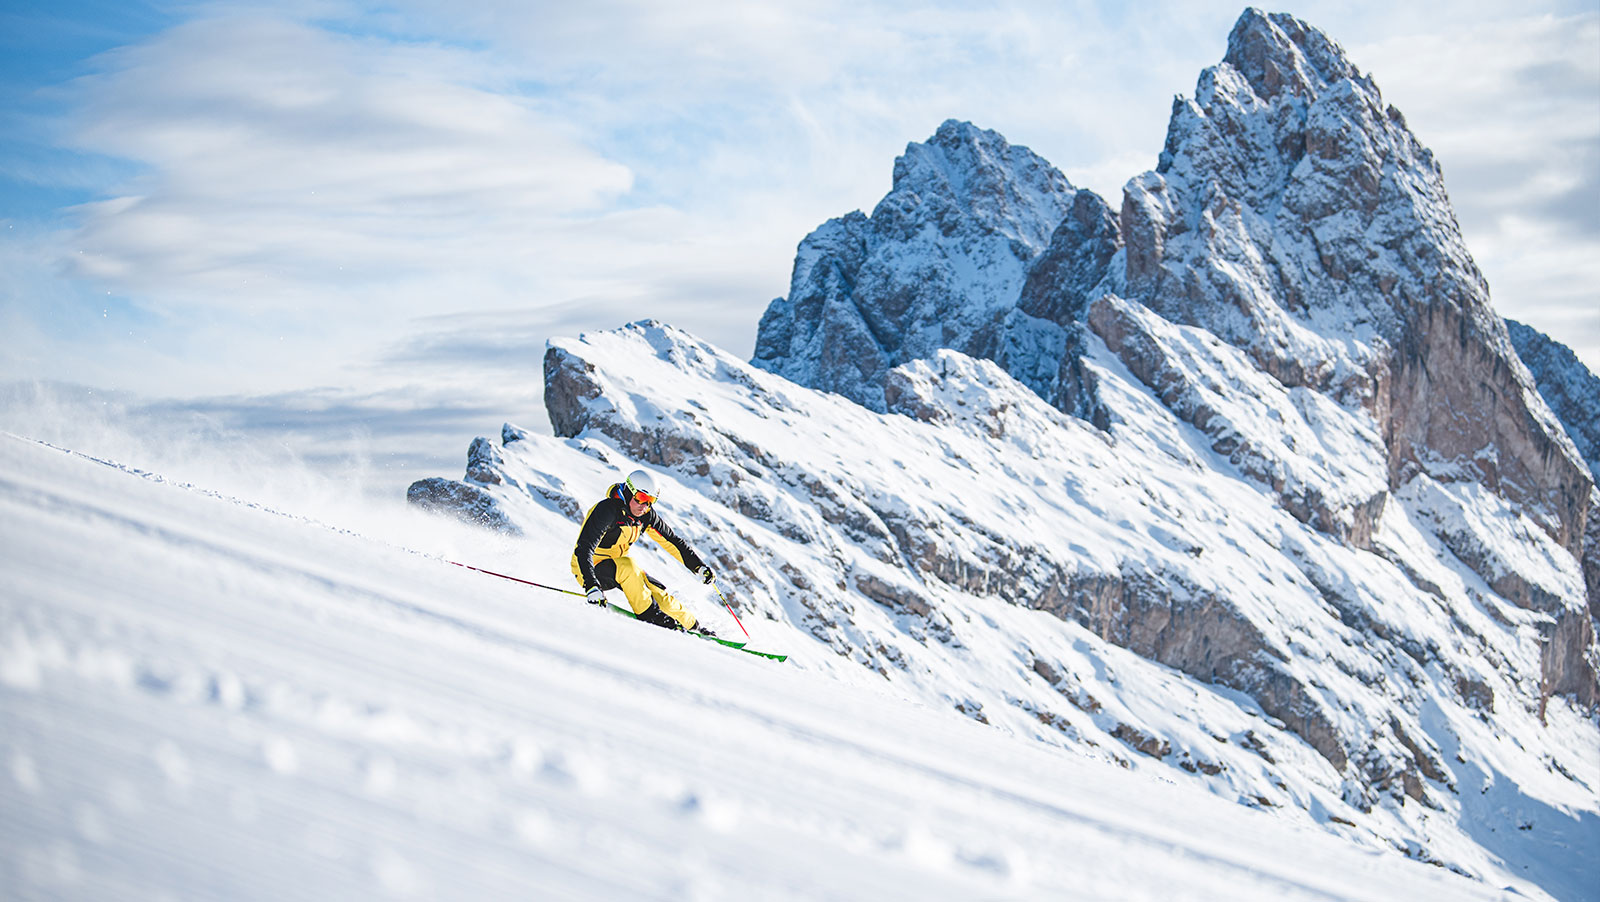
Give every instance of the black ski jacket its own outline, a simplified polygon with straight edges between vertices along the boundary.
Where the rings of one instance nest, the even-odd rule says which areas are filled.
[[[581,528],[574,552],[585,589],[599,585],[594,570],[595,556],[614,558],[624,557],[641,533],[647,534],[693,572],[703,566],[703,561],[690,545],[675,533],[653,507],[641,517],[634,518],[629,511],[621,483],[611,487],[606,498],[590,509]]]

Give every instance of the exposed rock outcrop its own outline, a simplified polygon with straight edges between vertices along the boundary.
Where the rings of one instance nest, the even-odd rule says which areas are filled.
[[[1585,366],[1568,347],[1527,325],[1508,319],[1506,323],[1509,337],[1521,361],[1528,367],[1539,393],[1559,420],[1595,476],[1600,480],[1600,379]]]
[[[412,483],[407,492],[407,501],[421,509],[447,514],[468,523],[512,535],[521,535],[523,530],[502,510],[497,497],[476,485],[435,477],[429,477]]]

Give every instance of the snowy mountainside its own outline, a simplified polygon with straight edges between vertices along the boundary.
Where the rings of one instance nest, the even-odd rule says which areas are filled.
[[[540,574],[564,565],[566,542],[508,544],[386,511],[372,519],[388,539],[166,481],[154,474],[0,433],[0,762],[0,883],[8,899],[222,898],[233,899],[999,898],[1510,899],[1538,893],[1514,875],[1490,886],[1395,856],[1364,853],[1325,833],[1122,769],[1050,750],[811,667],[804,656],[779,666],[448,565],[440,553]],[[544,458],[586,484],[610,469],[571,444],[530,436]],[[564,516],[528,510],[534,535],[570,527]],[[1143,677],[1113,650],[1099,665],[1132,681]],[[797,640],[773,623],[762,630],[773,642]]]
[[[1600,480],[1600,380],[1563,344],[1524,324],[1506,320],[1508,334],[1521,360],[1528,368],[1541,395],[1561,422],[1596,478]],[[1591,500],[1585,543],[1584,567],[1591,615],[1600,619],[1600,487]]]
[[[1205,787],[1218,796],[1497,883],[1515,873],[1566,899],[1585,881],[1577,851],[1600,836],[1600,762],[1594,761],[1595,723],[1543,681],[1555,617],[1511,603],[1442,546],[1446,534],[1502,555],[1491,564],[1558,598],[1580,598],[1583,580],[1574,558],[1517,508],[1469,483],[1437,482],[1420,473],[1375,514],[1363,549],[1291,513],[1248,467],[1282,465],[1267,477],[1325,496],[1383,481],[1383,455],[1370,418],[1300,391],[1264,385],[1245,352],[1125,301],[1123,314],[1193,360],[1196,387],[1258,456],[1226,457],[1095,337],[1087,364],[1116,418],[1108,432],[1059,411],[993,364],[949,350],[895,368],[886,381],[886,414],[769,374],[671,327],[651,322],[552,343],[546,357],[546,402],[561,440],[506,429],[492,463],[463,483],[524,534],[567,545],[582,511],[628,468],[647,463],[670,479],[664,510],[720,572],[755,633],[782,627],[807,661],[835,673],[867,667],[901,690],[1016,736]],[[686,576],[671,562],[653,573],[682,586]],[[566,519],[552,539],[531,524]],[[413,492],[428,495],[451,484],[434,479]]]

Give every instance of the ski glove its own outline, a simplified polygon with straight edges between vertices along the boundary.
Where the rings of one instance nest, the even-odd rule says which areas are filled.
[[[605,605],[605,597],[603,591],[597,586],[593,586],[588,589],[586,593],[586,602],[593,605],[601,606]]]
[[[700,576],[704,584],[711,585],[715,578],[713,570],[707,565],[702,564],[699,569],[695,571],[696,575]]]

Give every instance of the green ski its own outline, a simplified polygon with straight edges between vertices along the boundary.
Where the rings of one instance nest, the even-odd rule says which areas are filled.
[[[721,645],[753,655],[776,661],[786,661],[787,655],[759,651],[747,648],[745,641],[726,639],[721,637],[705,635],[689,631],[680,631],[689,635],[717,643]],[[612,611],[626,616],[633,620],[638,618],[630,609],[606,601],[606,607]]]
[[[531,586],[585,599],[585,593],[548,585],[454,561],[447,561],[447,563],[488,575]],[[787,655],[759,651],[746,648],[745,642],[695,633],[689,633],[698,637],[757,656],[778,661],[786,661]],[[630,609],[606,601],[605,606],[614,612],[625,615],[632,619],[638,618]]]

